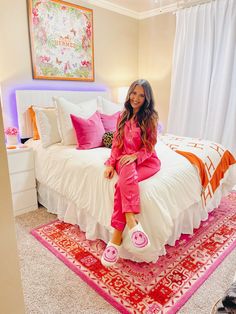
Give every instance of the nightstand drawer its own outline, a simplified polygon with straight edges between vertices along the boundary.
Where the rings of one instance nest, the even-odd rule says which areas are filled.
[[[36,205],[35,208],[37,208],[37,198],[36,191],[35,189],[25,191],[12,194],[13,206],[15,211],[24,209],[33,205]]]
[[[32,152],[28,151],[22,151],[24,152],[8,154],[8,158],[9,172],[11,174],[13,173],[27,170],[35,168],[34,167],[34,163],[33,156]]]
[[[10,175],[10,177],[11,189],[12,193],[18,192],[26,190],[33,188],[35,188],[36,183],[35,182],[34,171],[33,169],[28,171],[15,173]]]

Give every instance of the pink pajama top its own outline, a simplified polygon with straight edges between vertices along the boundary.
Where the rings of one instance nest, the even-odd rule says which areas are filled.
[[[141,135],[141,130],[136,121],[134,120],[129,120],[125,122],[124,131],[124,143],[122,148],[118,148],[117,145],[117,130],[114,134],[112,146],[111,155],[109,159],[105,162],[105,165],[114,167],[115,169],[117,161],[124,155],[130,155],[135,153],[137,155],[137,159],[136,161],[137,165],[141,164],[145,161],[150,158],[153,158],[158,160],[155,150],[151,152],[147,151],[142,142]],[[147,134],[148,137],[151,134]]]

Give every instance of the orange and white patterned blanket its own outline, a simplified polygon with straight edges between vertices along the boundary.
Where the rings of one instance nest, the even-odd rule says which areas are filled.
[[[168,146],[173,150],[187,158],[191,163],[197,167],[199,174],[202,186],[202,198],[203,206],[205,206],[212,197],[214,193],[220,184],[221,179],[222,179],[230,166],[236,163],[234,156],[226,149],[221,145],[217,143],[210,141],[200,139],[196,138],[182,137],[169,134],[161,136],[161,140]]]

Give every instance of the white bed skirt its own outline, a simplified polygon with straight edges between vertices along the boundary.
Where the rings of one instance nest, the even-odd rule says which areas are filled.
[[[111,236],[112,228],[105,227],[96,221],[88,212],[80,210],[76,207],[74,203],[68,200],[64,197],[41,183],[38,183],[38,199],[41,204],[46,207],[49,212],[56,214],[59,219],[65,222],[78,225],[82,231],[86,232],[86,238],[90,240],[101,239],[107,243]],[[172,233],[165,244],[173,246],[175,245],[175,241],[179,239],[182,233],[185,234],[193,234],[193,229],[198,228],[201,222],[207,220],[209,211],[210,212],[219,205],[222,197],[228,194],[233,186],[233,184],[229,186],[230,181],[227,174],[222,181],[221,179],[221,184],[216,191],[207,208],[203,208],[200,202],[195,204],[181,212],[181,213],[173,222]],[[152,251],[151,249],[139,258],[135,251],[135,255],[124,248],[122,248],[120,256],[123,258],[132,260],[138,262],[156,262],[159,256],[166,254],[165,245],[162,245],[159,251]],[[70,212],[70,216],[66,215]],[[127,232],[126,228],[123,232]]]

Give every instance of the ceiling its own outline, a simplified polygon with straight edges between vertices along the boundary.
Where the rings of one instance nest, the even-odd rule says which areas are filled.
[[[142,19],[160,14],[169,12],[173,12],[179,9],[191,6],[208,2],[214,1],[216,0],[85,0],[85,2],[98,6],[129,16],[134,17],[132,18]]]
[[[140,13],[156,9],[160,9],[160,7],[165,6],[176,4],[177,1],[175,0],[110,0],[109,2],[127,9],[131,10],[135,12]]]

